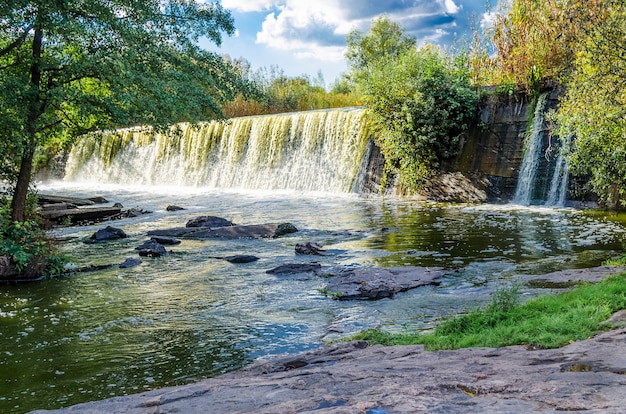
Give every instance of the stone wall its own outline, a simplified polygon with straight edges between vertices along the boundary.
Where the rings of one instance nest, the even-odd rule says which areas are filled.
[[[524,94],[514,94],[507,96],[489,96],[480,104],[477,119],[463,141],[461,155],[443,165],[444,174],[461,173],[468,178],[477,190],[485,192],[485,202],[505,203],[510,201],[514,194],[523,157],[524,138],[532,120],[534,105],[530,97]],[[374,148],[371,152],[366,181],[363,187],[363,193],[379,192],[384,160],[378,149]],[[558,101],[558,92],[551,91],[546,109],[556,108]],[[464,193],[466,189],[443,189],[447,193]],[[550,134],[545,134],[544,151],[550,144]],[[427,189],[428,196],[443,191],[438,188],[434,191]],[[388,189],[387,193],[396,193],[396,189]],[[442,181],[447,182],[451,181],[435,179],[435,184]],[[546,123],[543,128],[549,129]],[[475,202],[475,200],[465,200],[469,202]],[[467,181],[462,184],[467,187]],[[458,201],[464,201],[461,196]],[[539,168],[546,168],[545,164]],[[453,198],[440,201],[449,201]]]

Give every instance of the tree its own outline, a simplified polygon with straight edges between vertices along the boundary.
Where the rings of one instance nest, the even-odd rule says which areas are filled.
[[[197,47],[198,37],[205,36],[220,45],[223,33],[232,34],[234,29],[232,16],[217,3],[204,3],[187,0],[135,0],[131,2],[118,0],[13,0],[0,2],[0,83],[4,86],[0,92],[0,124],[3,177],[13,183],[11,210],[11,220],[23,221],[35,153],[46,141],[64,136],[71,137],[97,129],[137,125],[151,125],[160,130],[178,121],[196,121],[223,117],[221,105],[241,92],[248,91],[248,85],[232,65],[216,55]]]
[[[589,31],[604,24],[606,4],[615,0],[514,0],[510,3],[506,2],[496,13],[495,24],[493,28],[493,39],[497,52],[496,63],[507,79],[511,82],[529,90],[537,89],[545,81],[563,81],[572,71],[572,66],[577,50],[578,40]]]
[[[470,86],[467,62],[462,58],[456,59],[433,47],[426,47],[415,51],[411,50],[392,61],[382,60],[367,68],[359,84],[365,105],[369,108],[370,118],[377,141],[385,157],[388,171],[398,175],[402,186],[409,191],[418,191],[439,165],[441,161],[459,155],[461,137],[467,131],[474,116],[479,94]]]
[[[350,33],[347,39],[348,47],[346,55],[350,68],[350,76],[368,109],[369,117],[377,142],[385,156],[386,171],[398,175],[401,186],[410,191],[418,191],[442,160],[453,157],[459,153],[461,135],[467,130],[472,119],[479,96],[471,87],[467,60],[462,56],[455,58],[434,47],[426,47],[416,50],[414,38],[406,34],[404,28],[384,17],[375,20],[369,33],[363,34],[357,31]]]
[[[347,46],[346,57],[352,74],[357,75],[363,70],[381,59],[395,60],[410,50],[414,49],[416,45],[415,38],[407,34],[404,28],[398,24],[393,22],[387,16],[382,16],[374,20],[369,33],[365,34],[361,31],[355,30],[349,33],[346,39]]]
[[[601,11],[603,23],[587,28],[581,35],[576,46],[577,52],[573,65],[574,70],[567,83],[567,91],[554,118],[558,126],[557,134],[564,140],[573,137],[572,144],[566,148],[569,167],[572,174],[591,178],[587,183],[603,204],[613,207],[625,206],[626,196],[626,93],[624,87],[626,83],[626,7],[622,1],[605,0]]]

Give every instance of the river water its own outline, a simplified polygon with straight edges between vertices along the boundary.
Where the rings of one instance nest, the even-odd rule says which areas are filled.
[[[0,412],[21,413],[40,408],[53,408],[172,385],[184,384],[234,370],[257,359],[316,348],[326,341],[376,326],[393,331],[431,329],[438,320],[487,303],[493,290],[508,286],[523,274],[538,274],[560,269],[598,265],[605,259],[616,256],[624,247],[624,216],[599,212],[510,206],[438,204],[355,195],[273,191],[202,190],[197,188],[57,183],[39,184],[39,192],[87,197],[99,195],[125,206],[154,211],[141,217],[110,223],[125,230],[129,239],[99,244],[83,244],[83,240],[106,224],[56,229],[50,233],[59,240],[59,246],[77,266],[122,263],[126,257],[138,257],[135,247],[147,240],[146,231],[182,225],[198,215],[216,215],[240,224],[291,222],[301,231],[279,239],[184,241],[163,258],[144,258],[142,264],[132,269],[113,268],[70,275],[34,283],[0,285]],[[305,274],[285,276],[269,275],[266,271],[281,264],[315,261],[327,266],[386,266],[405,265],[440,266],[452,270],[437,287],[423,287],[379,301],[338,302],[319,293],[325,279]],[[330,251],[328,256],[295,256],[295,243],[316,241]],[[235,254],[252,254],[261,258],[255,263],[235,265],[216,258]],[[186,210],[167,213],[166,206],[176,204]],[[523,288],[524,296],[538,293]]]

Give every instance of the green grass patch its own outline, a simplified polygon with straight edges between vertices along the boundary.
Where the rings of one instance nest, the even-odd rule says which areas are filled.
[[[608,330],[612,327],[605,322],[613,313],[626,308],[626,272],[597,283],[583,285],[567,292],[539,297],[520,305],[516,303],[517,289],[496,292],[491,303],[487,306],[445,321],[428,334],[412,333],[391,333],[378,329],[365,331],[348,339],[368,340],[373,343],[387,345],[404,345],[423,344],[427,350],[455,349],[470,347],[500,347],[510,345],[529,345],[545,348],[556,348],[577,340],[587,339],[602,331]]]

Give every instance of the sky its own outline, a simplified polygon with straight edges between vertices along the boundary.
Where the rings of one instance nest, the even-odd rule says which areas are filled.
[[[444,46],[451,46],[471,36],[471,27],[488,22],[490,14],[486,12],[486,0],[221,0],[222,6],[230,11],[235,21],[236,33],[231,37],[225,37],[220,48],[204,40],[202,46],[219,54],[229,55],[233,59],[244,58],[251,63],[253,70],[278,65],[289,78],[305,74],[316,80],[320,71],[328,88],[347,68],[344,56],[346,35],[355,28],[367,34],[373,19],[382,15],[399,24],[417,39],[418,46],[428,43]]]

